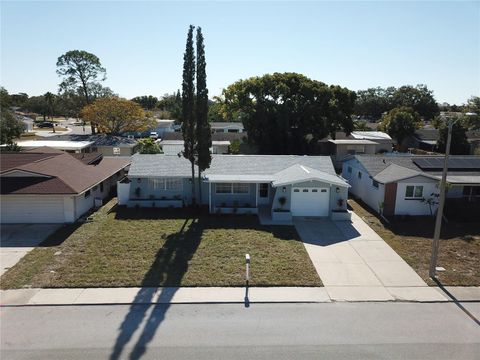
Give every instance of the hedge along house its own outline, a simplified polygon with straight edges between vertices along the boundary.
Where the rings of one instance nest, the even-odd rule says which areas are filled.
[[[418,216],[431,215],[436,211],[438,204],[439,183],[441,178],[444,160],[444,156],[431,156],[406,154],[402,155],[388,155],[358,155],[347,157],[343,163],[342,176],[348,181],[351,186],[349,191],[355,196],[361,199],[374,210],[387,216],[406,215]],[[461,213],[471,216],[480,215],[480,156],[459,156],[451,155],[449,159],[447,179],[448,186],[446,194],[446,212],[455,217],[456,208]]]
[[[212,164],[202,175],[202,204],[208,206],[210,213],[246,213],[257,214],[273,221],[291,221],[292,216],[313,216],[330,217],[334,219],[349,219],[350,214],[347,210],[348,183],[335,173],[331,160],[328,156],[262,155],[212,155]],[[182,157],[161,154],[153,155],[136,154],[132,158],[132,164],[129,171],[128,182],[120,183],[118,189],[119,204],[131,207],[182,207],[192,203],[191,169],[189,161]]]

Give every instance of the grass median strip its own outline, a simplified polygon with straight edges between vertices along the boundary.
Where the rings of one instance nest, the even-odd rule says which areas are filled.
[[[1,288],[44,287],[108,287],[151,286],[243,286],[245,282],[245,253],[251,254],[251,286],[321,286],[321,282],[294,228],[289,226],[261,226],[255,216],[243,216],[197,215],[186,210],[134,209],[115,207],[113,200],[93,215],[93,221],[78,226],[70,225],[63,228],[53,235],[40,247],[27,254],[19,263],[2,276]]]

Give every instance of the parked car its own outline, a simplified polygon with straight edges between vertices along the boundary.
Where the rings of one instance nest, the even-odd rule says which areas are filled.
[[[53,128],[54,126],[54,124],[50,122],[43,122],[39,124],[36,126],[39,128]]]
[[[151,131],[149,137],[153,139],[158,139],[158,133],[153,131],[152,133]]]

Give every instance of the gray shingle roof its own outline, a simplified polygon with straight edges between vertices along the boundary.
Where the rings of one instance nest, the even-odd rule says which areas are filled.
[[[212,160],[210,168],[205,171],[206,176],[213,174],[234,175],[272,175],[293,165],[298,164],[336,176],[330,157],[326,156],[272,155],[212,155]],[[134,177],[150,177],[161,176],[184,177],[191,176],[191,166],[189,161],[184,158],[173,155],[155,155],[137,154],[132,157],[132,164],[129,171],[129,176]]]

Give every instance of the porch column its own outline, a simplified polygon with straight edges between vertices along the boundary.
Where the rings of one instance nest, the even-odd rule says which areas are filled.
[[[255,207],[258,208],[258,183],[256,183],[255,186]]]
[[[209,211],[211,214],[212,210],[211,197],[212,189],[211,182],[209,182]]]

